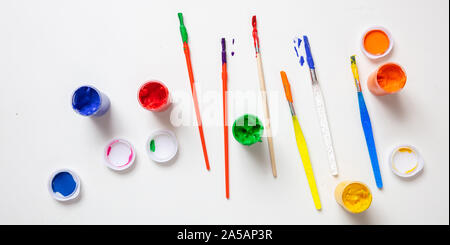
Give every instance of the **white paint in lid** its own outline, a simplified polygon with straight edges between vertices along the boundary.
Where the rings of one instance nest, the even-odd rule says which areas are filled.
[[[397,175],[401,177],[410,177],[414,176],[422,170],[424,166],[424,161],[419,153],[416,148],[410,145],[402,145],[394,148],[390,155],[389,159],[389,163],[392,171]]]
[[[146,148],[149,156],[153,161],[163,163],[161,162],[166,162],[172,159],[176,154],[178,150],[178,143],[174,133],[168,130],[155,130],[150,136],[147,141]]]

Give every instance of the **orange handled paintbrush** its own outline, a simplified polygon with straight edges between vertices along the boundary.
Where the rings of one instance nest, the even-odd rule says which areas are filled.
[[[222,74],[223,96],[223,112],[224,140],[224,144],[225,150],[224,148],[225,160],[225,176],[226,194],[226,198],[229,199],[229,163],[228,140],[228,122],[227,99],[227,70],[226,49],[225,38],[221,38],[222,52]]]
[[[184,51],[188,70],[191,88],[196,116],[200,136],[202,145],[203,152],[207,170],[210,170],[209,160],[208,158],[206,146],[204,136],[201,117],[198,103],[197,96],[194,79],[191,61],[189,48],[188,41],[188,37],[185,25],[184,24],[183,17],[182,13],[178,13],[178,17],[180,22],[180,30],[182,38]]]

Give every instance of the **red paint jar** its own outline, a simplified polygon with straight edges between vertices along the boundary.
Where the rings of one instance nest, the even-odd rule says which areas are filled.
[[[150,80],[142,85],[139,89],[138,94],[138,100],[141,106],[146,109],[154,112],[158,112],[166,110],[170,106],[171,102],[168,88],[162,82],[155,80]]]

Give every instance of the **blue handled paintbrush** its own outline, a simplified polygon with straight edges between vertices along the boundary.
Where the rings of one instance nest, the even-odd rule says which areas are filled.
[[[357,90],[358,98],[360,113],[361,121],[370,157],[373,171],[377,187],[382,189],[383,185],[378,161],[376,148],[373,136],[373,132],[370,119],[364,99],[361,88],[357,66],[354,54],[351,58],[351,67],[355,83]]]

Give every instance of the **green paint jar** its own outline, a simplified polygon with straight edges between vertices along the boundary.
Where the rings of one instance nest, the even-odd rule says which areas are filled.
[[[232,132],[235,139],[240,143],[244,145],[251,145],[257,142],[262,142],[261,137],[264,131],[264,127],[262,123],[256,116],[250,114],[246,114],[235,120],[232,128]]]

